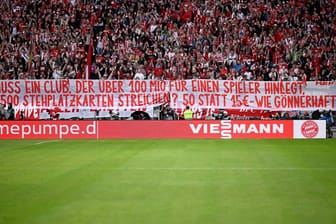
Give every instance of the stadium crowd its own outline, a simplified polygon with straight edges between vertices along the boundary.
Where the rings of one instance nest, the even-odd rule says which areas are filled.
[[[212,79],[249,80],[335,80],[336,58],[335,54],[336,40],[336,2],[328,0],[289,0],[285,1],[271,0],[253,0],[249,1],[239,0],[197,0],[193,1],[161,0],[156,1],[142,0],[121,1],[109,0],[1,0],[2,15],[0,19],[0,79],[60,79],[64,78],[77,79],[189,79],[193,78]]]

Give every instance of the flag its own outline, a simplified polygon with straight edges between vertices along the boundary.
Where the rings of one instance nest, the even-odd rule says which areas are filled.
[[[32,63],[34,54],[34,41],[31,42],[31,43],[29,55],[28,66],[28,73],[31,74],[32,67]]]
[[[305,72],[303,75],[303,85],[306,86],[307,86],[307,75]]]
[[[88,50],[87,57],[87,66],[86,75],[86,79],[89,79],[90,77],[91,70],[92,64],[92,40],[90,39]]]

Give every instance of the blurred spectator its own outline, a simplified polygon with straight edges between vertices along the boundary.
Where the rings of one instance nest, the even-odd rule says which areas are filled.
[[[7,109],[7,120],[14,120],[15,118],[15,111],[11,103],[9,103]]]
[[[135,111],[137,112],[133,112],[131,115],[131,118],[134,120],[149,120],[151,119],[149,115],[146,113],[142,111]]]
[[[20,111],[19,119],[22,120],[24,120],[25,119],[24,115],[24,111]]]
[[[333,120],[330,112],[328,112],[324,111],[321,115],[320,120],[325,120],[326,122],[326,130],[327,138],[331,138],[333,137],[333,133],[331,129],[331,128],[333,124]]]
[[[230,118],[230,116],[229,116],[227,111],[221,109],[221,110],[218,111],[218,113],[215,113],[211,116],[216,120],[229,120]]]
[[[288,112],[284,112],[282,116],[281,117],[282,120],[290,120],[293,118],[290,117]]]
[[[164,120],[176,120],[177,118],[177,116],[175,112],[170,106],[168,103],[163,109],[161,113],[161,119]]]
[[[6,112],[5,105],[4,104],[0,104],[0,120],[5,120],[6,118]]]

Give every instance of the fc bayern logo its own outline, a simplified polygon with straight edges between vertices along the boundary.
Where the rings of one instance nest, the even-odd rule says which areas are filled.
[[[301,126],[301,132],[304,137],[308,138],[312,138],[316,136],[318,134],[319,128],[316,122],[312,121],[305,121]]]

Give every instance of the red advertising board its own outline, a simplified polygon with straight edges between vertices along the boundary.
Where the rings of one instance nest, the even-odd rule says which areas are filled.
[[[60,121],[13,121],[9,122],[0,122],[0,139],[93,139],[97,138],[97,126],[95,121],[79,121],[81,122],[68,121],[64,122]]]
[[[265,120],[259,120],[255,121],[249,120],[223,120],[165,121],[150,120],[152,121],[22,121],[4,122],[0,123],[0,139],[174,139],[178,138],[195,139],[199,138],[218,139],[228,139],[243,138],[247,139],[251,138],[256,139],[271,139],[312,138],[325,138],[325,121],[321,121]]]
[[[196,121],[120,121],[114,122],[106,121],[102,121],[98,123],[99,131],[99,138],[105,139],[108,138],[118,138],[122,139],[133,138],[139,139],[144,138],[159,139],[168,138],[220,138],[220,131],[215,129],[220,127],[220,122],[212,121],[202,121],[204,122]]]
[[[218,139],[221,138],[225,139],[238,138],[293,138],[293,121],[272,121],[268,120],[260,121],[224,121],[226,120],[218,121],[207,120],[201,121],[197,121],[126,121],[116,122],[104,121],[98,122],[99,138],[160,138],[214,138]]]

